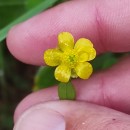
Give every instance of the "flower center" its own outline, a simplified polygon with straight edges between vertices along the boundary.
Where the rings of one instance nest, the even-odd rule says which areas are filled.
[[[75,58],[76,60],[75,55],[69,55],[69,61],[71,62],[75,62]]]
[[[72,50],[68,50],[63,53],[62,62],[63,63],[67,65],[71,68],[74,68],[77,62],[77,55],[74,49]]]

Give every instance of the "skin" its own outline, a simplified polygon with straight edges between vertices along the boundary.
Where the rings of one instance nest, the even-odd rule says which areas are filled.
[[[83,130],[129,130],[130,128],[130,93],[129,95],[130,89],[130,65],[129,54],[127,56],[121,59],[118,64],[115,65],[110,69],[93,74],[90,79],[86,80],[73,80],[73,84],[75,85],[77,93],[77,97],[76,101],[59,101],[57,93],[57,86],[38,91],[29,95],[20,103],[16,109],[14,116],[15,125],[14,126],[14,130],[30,130],[34,129],[39,130]],[[59,32],[67,31],[72,33],[76,40],[82,37],[90,39],[93,43],[96,50],[98,54],[104,53],[109,51],[112,52],[126,52],[130,51],[130,1],[128,0],[97,0],[72,0],[64,3],[46,11],[12,28],[9,32],[7,39],[7,45],[12,55],[23,62],[28,64],[37,65],[44,65],[43,54],[46,49],[55,47],[57,43],[57,36]]]

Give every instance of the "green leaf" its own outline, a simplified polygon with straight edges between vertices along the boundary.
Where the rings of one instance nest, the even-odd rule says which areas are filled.
[[[35,7],[33,8],[23,15],[8,25],[0,31],[0,41],[1,41],[6,38],[7,34],[11,27],[15,25],[28,19],[29,18],[30,18],[35,15],[46,9],[50,7],[54,4],[55,4],[55,2],[59,1],[57,0],[49,0],[51,1],[46,0],[44,1]]]
[[[69,83],[60,83],[58,86],[58,93],[60,100],[75,100],[76,96],[76,92],[74,87],[71,82],[67,82]]]
[[[94,71],[105,69],[109,68],[110,67],[118,61],[118,58],[112,53],[107,53],[105,54],[97,56],[92,62],[91,60],[91,62],[94,69]]]
[[[47,87],[55,85],[59,83],[55,78],[54,75],[55,68],[53,67],[46,66],[44,67],[40,67],[36,75],[35,80],[34,90],[38,90],[43,88],[47,88]]]

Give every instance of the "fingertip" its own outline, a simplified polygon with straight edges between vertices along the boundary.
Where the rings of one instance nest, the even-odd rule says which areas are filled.
[[[112,0],[108,2],[109,1],[101,1],[97,2],[96,0],[91,1],[69,1],[58,6],[48,10],[36,16],[17,26],[10,31],[7,38],[7,44],[10,51],[15,57],[23,62],[30,64],[39,65],[44,64],[43,58],[43,54],[46,49],[56,47],[57,41],[57,35],[61,32],[67,31],[73,34],[76,40],[82,37],[88,38],[92,41],[97,52],[103,53],[107,51],[116,52],[125,52],[130,50],[130,43],[129,45],[130,37],[129,38],[130,30],[129,28],[130,22],[128,22],[130,18],[128,14],[130,11],[129,4],[130,4],[129,0],[124,1],[126,2],[121,1],[117,2]]]
[[[130,37],[129,38],[130,30],[129,28],[130,22],[128,22],[130,18],[127,12],[130,12],[129,4],[130,4],[129,0],[124,1],[119,1],[117,2],[112,0],[108,1],[101,1],[97,2],[96,0],[90,0],[86,1],[69,1],[58,6],[48,10],[20,24],[11,30],[8,35],[7,40],[7,44],[10,51],[15,57],[23,62],[30,64],[40,65],[44,64],[43,58],[43,54],[46,49],[56,47],[57,41],[57,35],[61,32],[66,31],[72,33],[76,40],[82,37],[88,38],[92,41],[97,52],[102,53],[107,51],[116,52],[126,52],[130,50],[130,43],[129,45]]]
[[[61,32],[67,31],[73,34],[76,40],[81,37],[86,37],[86,30],[88,30],[87,36],[90,40],[94,39],[96,32],[92,30],[94,23],[94,16],[92,15],[94,11],[88,4],[88,8],[87,10],[91,13],[87,13],[87,15],[85,18],[84,16],[86,9],[87,8],[81,8],[79,7],[84,5],[84,2],[76,1],[70,1],[65,3],[64,3],[54,8],[48,10],[14,27],[9,31],[7,38],[7,45],[11,53],[18,59],[23,62],[30,64],[39,65],[43,65],[44,63],[43,58],[43,54],[46,49],[56,47],[57,41],[57,35]],[[87,16],[88,17],[90,18],[88,20]],[[76,19],[78,18],[79,20]]]

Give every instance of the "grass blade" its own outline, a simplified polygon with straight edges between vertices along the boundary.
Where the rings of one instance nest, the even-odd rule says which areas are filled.
[[[7,25],[7,26],[0,30],[0,42],[6,38],[7,34],[11,27],[15,25],[28,19],[29,18],[30,18],[35,15],[41,12],[42,11],[43,11],[50,7],[58,1],[59,0],[52,0],[48,1],[50,0],[45,0],[45,1],[41,3],[35,7],[30,10],[26,13],[17,19],[15,20],[11,23]]]

